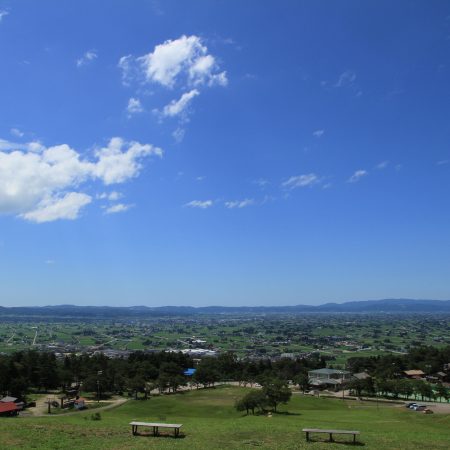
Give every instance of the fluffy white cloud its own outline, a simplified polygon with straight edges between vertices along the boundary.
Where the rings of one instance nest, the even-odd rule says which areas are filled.
[[[161,114],[166,117],[172,117],[177,116],[183,113],[189,105],[193,98],[200,94],[199,93],[198,89],[194,89],[185,93],[177,100],[172,100],[169,104],[165,106]]]
[[[170,89],[176,88],[181,96],[162,107],[155,108],[153,111],[160,120],[169,117],[175,117],[179,118],[179,123],[173,134],[175,142],[181,142],[185,133],[185,126],[188,119],[188,108],[194,97],[198,96],[203,88],[214,86],[226,86],[228,82],[226,71],[222,71],[215,57],[211,54],[201,38],[195,35],[187,36],[183,34],[180,38],[173,40],[167,40],[161,44],[156,45],[150,53],[137,57],[127,55],[120,58],[118,66],[122,73],[122,83],[126,86],[130,86],[133,81],[144,83],[150,83]]]
[[[238,208],[242,208],[256,204],[254,203],[256,202],[252,199],[243,199],[245,200],[235,201],[231,201],[225,202],[225,206],[230,209]]]
[[[313,173],[305,174],[291,177],[282,183],[282,187],[290,189],[295,189],[293,188],[312,186],[320,181],[319,177]]]
[[[137,176],[142,166],[139,161],[142,157],[151,155],[162,156],[162,150],[149,144],[141,144],[138,142],[131,142],[127,144],[123,139],[117,137],[111,139],[108,145],[96,151],[97,163],[91,164],[92,170],[92,174],[96,177],[100,178],[107,185],[117,183],[121,183],[129,179]],[[124,146],[128,146],[127,150],[123,151]]]
[[[126,142],[120,138],[112,138],[105,147],[96,150],[92,159],[84,158],[75,150],[64,144],[46,148],[39,143],[31,143],[19,145],[0,139],[0,213],[17,214],[26,219],[38,222],[42,222],[59,219],[73,219],[77,217],[80,209],[92,200],[88,194],[73,191],[89,180],[98,180],[106,185],[124,182],[137,176],[141,168],[141,159],[151,155],[162,156],[162,150],[151,145],[137,142]]]
[[[145,79],[149,82],[153,82],[171,88],[180,80],[187,82],[192,85],[200,85],[205,84],[212,85],[216,84],[223,85],[227,84],[226,72],[219,72],[219,67],[214,57],[208,53],[208,49],[202,42],[201,38],[195,35],[189,36],[184,35],[175,40],[168,40],[161,44],[155,46],[153,52],[135,59],[144,71]],[[131,60],[129,56],[120,58],[119,65],[126,73],[126,77],[129,77],[131,70]]]
[[[195,208],[206,209],[212,206],[213,205],[213,201],[211,200],[199,201],[201,200],[194,200],[190,202],[185,204],[185,206]]]
[[[135,205],[119,203],[106,208],[105,213],[108,214],[113,214],[126,211]]]
[[[86,52],[85,52],[82,57],[76,60],[76,66],[79,67],[83,66],[97,59],[98,55],[96,51],[94,50],[90,50]]]
[[[368,173],[366,170],[359,169],[361,170],[359,170],[355,171],[353,175],[348,179],[348,182],[353,183],[357,182],[358,181],[363,177],[369,174]]]
[[[313,136],[319,138],[323,136],[325,132],[325,130],[323,129],[318,129],[313,132]]]
[[[129,99],[127,107],[127,111],[129,114],[130,115],[140,113],[144,111],[144,110],[141,103],[139,99],[133,97]]]
[[[21,215],[24,218],[30,221],[40,223],[52,221],[59,219],[66,219],[73,220],[78,218],[81,209],[92,201],[92,197],[84,193],[70,192],[60,198],[54,197],[55,198],[50,197],[43,200],[38,204],[36,209],[32,210]]]

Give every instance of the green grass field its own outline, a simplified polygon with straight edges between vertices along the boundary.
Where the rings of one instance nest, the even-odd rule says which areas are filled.
[[[313,398],[294,395],[289,404],[281,407],[279,413],[270,418],[266,416],[246,416],[234,411],[233,402],[245,392],[244,388],[221,387],[214,389],[202,390],[152,398],[146,401],[131,400],[121,406],[101,413],[102,421],[91,421],[91,412],[87,411],[65,416],[26,418],[0,418],[1,449],[141,449],[148,448],[173,449],[241,449],[250,448],[273,449],[323,449],[344,448],[340,443],[315,442],[306,443],[301,428],[310,427],[361,430],[360,439],[365,448],[380,449],[448,449],[450,440],[450,415],[425,415],[394,406],[380,406],[378,410],[375,403],[362,403],[322,398]],[[144,421],[164,421],[174,423],[183,423],[183,437],[176,439],[171,437],[131,436],[129,423],[132,419]],[[346,438],[341,436],[336,439],[344,442]],[[316,439],[325,440],[326,434]]]

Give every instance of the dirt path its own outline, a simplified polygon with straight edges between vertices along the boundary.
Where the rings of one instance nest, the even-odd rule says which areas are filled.
[[[66,413],[58,414],[48,414],[47,397],[44,397],[36,402],[36,408],[28,409],[26,414],[20,415],[23,417],[60,417],[64,416],[82,414],[83,412],[90,411],[89,408],[87,410],[79,411],[74,411]],[[93,412],[100,412],[115,408],[123,404],[129,400],[121,397],[117,397],[107,401],[100,401],[100,404],[107,403],[107,405],[103,406],[97,407],[91,410]],[[88,401],[85,403],[89,406],[91,404],[97,404],[97,401]],[[55,400],[59,402],[55,396]],[[56,409],[52,407],[52,410]]]

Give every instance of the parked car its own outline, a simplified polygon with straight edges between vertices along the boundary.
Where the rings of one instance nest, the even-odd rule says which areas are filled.
[[[413,408],[416,411],[423,411],[428,408],[427,407],[426,405],[425,405],[418,405]]]
[[[405,404],[405,407],[408,408],[412,409],[412,407],[417,406],[417,403],[409,403]]]

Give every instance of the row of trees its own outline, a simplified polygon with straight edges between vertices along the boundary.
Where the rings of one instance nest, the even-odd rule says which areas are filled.
[[[398,379],[371,379],[355,380],[350,383],[349,387],[356,395],[360,396],[365,395],[369,396],[380,395],[388,397],[410,399],[413,395],[420,397],[423,402],[424,399],[431,400],[442,398],[448,401],[450,397],[450,390],[440,383],[433,387],[433,386],[422,380]]]
[[[71,355],[59,360],[51,353],[32,351],[22,351],[7,355],[0,355],[0,394],[9,394],[23,399],[30,390],[45,391],[58,389],[65,390],[75,383],[82,386],[83,391],[120,394],[127,392],[136,397],[140,395],[146,398],[151,390],[157,389],[161,392],[174,392],[188,383],[198,386],[208,387],[220,380],[233,380],[245,385],[276,377],[285,381],[300,377],[307,381],[308,370],[324,366],[325,361],[319,358],[308,360],[284,360],[273,362],[269,360],[251,361],[241,361],[232,353],[225,353],[216,358],[204,358],[196,365],[189,355],[180,353],[158,352],[153,353],[135,352],[126,359],[122,358],[112,359],[101,354],[93,355]],[[186,377],[183,372],[189,367],[197,367],[194,377]]]
[[[402,374],[404,370],[413,369],[419,369],[423,371],[427,374],[433,374],[443,370],[444,364],[450,363],[450,345],[443,348],[438,348],[430,346],[420,346],[411,349],[407,354],[391,354],[373,357],[356,357],[348,359],[348,369],[355,373],[359,372],[366,371],[376,378],[383,379],[390,379],[399,378]]]

